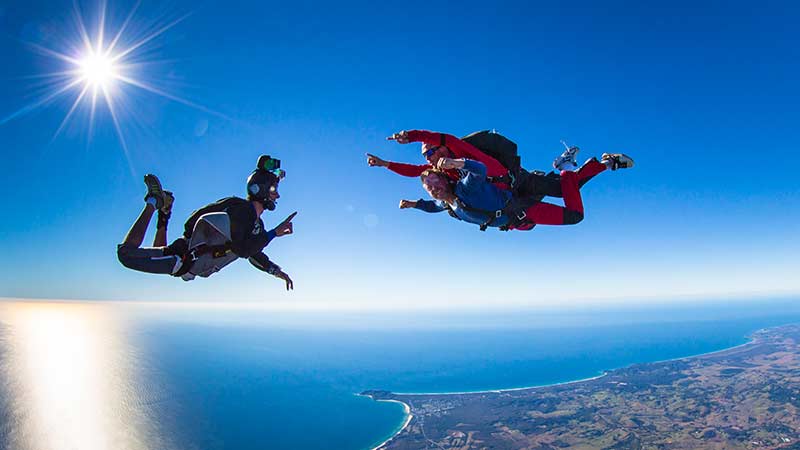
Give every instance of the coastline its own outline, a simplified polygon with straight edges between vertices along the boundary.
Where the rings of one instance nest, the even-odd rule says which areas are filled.
[[[521,387],[495,389],[472,391],[446,392],[412,393],[392,392],[393,394],[407,396],[419,396],[442,395],[465,395],[491,393],[499,393],[516,391],[557,386],[595,380],[604,377],[609,371],[617,369],[603,370],[600,374],[594,376],[580,379],[551,383]]]
[[[746,342],[734,346],[712,351],[696,354],[643,363],[639,362],[624,366],[607,369],[604,369],[599,375],[584,378],[565,381],[521,387],[491,389],[472,391],[440,392],[391,392],[396,395],[411,396],[446,395],[463,395],[493,393],[499,393],[551,387],[559,386],[596,380],[605,376],[610,372],[637,364],[646,364],[661,363],[702,357],[736,349],[752,344],[756,341],[752,336],[769,328],[760,328],[745,335]]]
[[[757,342],[755,335],[772,327],[768,327],[755,330],[745,335],[746,342],[735,346],[708,352],[686,356],[655,361],[648,363],[634,363],[628,366],[614,368],[605,370],[599,375],[581,379],[548,384],[537,385],[524,387],[475,391],[430,393],[392,393],[397,395],[412,396],[443,395],[441,396],[454,395],[459,395],[482,394],[490,393],[495,394],[507,392],[537,389],[578,383],[595,380],[605,377],[610,372],[637,364],[654,364],[703,357],[733,350],[750,345]],[[384,441],[369,450],[379,450],[403,432],[410,423],[413,416],[410,405],[400,400],[392,399],[389,400],[383,399],[378,400],[372,399],[376,401],[395,402],[403,404],[406,417],[403,424],[394,434]]]
[[[377,400],[368,395],[356,394],[358,396],[362,396],[367,397],[377,402],[381,402],[398,403],[402,405],[405,417],[403,422],[401,426],[390,435],[390,436],[380,443],[370,448],[370,450],[377,450],[382,447],[388,443],[396,437],[408,426],[411,421],[413,417],[410,406],[406,403],[399,400],[389,399],[381,399]]]

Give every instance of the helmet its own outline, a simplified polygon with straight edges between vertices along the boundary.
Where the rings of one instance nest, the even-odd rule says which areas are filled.
[[[247,190],[248,194],[247,199],[251,201],[258,201],[262,203],[266,209],[271,211],[275,209],[275,205],[274,201],[270,199],[270,191],[274,192],[277,188],[279,181],[279,177],[268,171],[261,169],[257,169],[251,173],[247,180]]]
[[[276,206],[274,201],[270,199],[270,193],[275,191],[281,178],[286,174],[280,168],[280,161],[271,159],[269,156],[263,155],[258,159],[258,168],[251,173],[247,180],[247,199],[251,201],[258,201],[262,203],[267,210],[273,211]]]

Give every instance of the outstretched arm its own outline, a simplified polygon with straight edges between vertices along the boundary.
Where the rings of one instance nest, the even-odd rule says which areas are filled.
[[[370,167],[384,167],[400,175],[410,177],[418,177],[426,170],[431,168],[429,164],[419,165],[393,162],[384,160],[374,155],[367,153],[367,162]]]
[[[408,177],[419,177],[424,171],[433,168],[429,164],[417,165],[402,163],[390,162],[387,168],[392,171],[400,175]]]
[[[425,212],[432,213],[437,213],[442,212],[448,209],[441,203],[437,201],[432,201],[420,199],[415,202],[413,202],[413,206],[408,206]],[[403,200],[406,202],[410,202],[411,201]],[[401,201],[401,208],[403,207]]]
[[[262,271],[270,274],[285,281],[287,290],[293,290],[293,283],[289,276],[284,272],[282,270],[280,266],[270,261],[266,254],[260,252],[248,259],[253,266]]]

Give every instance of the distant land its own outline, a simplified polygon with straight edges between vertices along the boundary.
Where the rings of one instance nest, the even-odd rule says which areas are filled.
[[[559,385],[514,390],[461,394],[396,394],[385,391],[366,391],[361,394],[377,400],[394,400],[406,404],[411,418],[397,435],[379,447],[383,450],[412,449],[534,449],[538,450],[575,449],[800,449],[800,323],[754,332],[747,344],[718,352],[663,362],[640,364],[610,371],[601,377]]]

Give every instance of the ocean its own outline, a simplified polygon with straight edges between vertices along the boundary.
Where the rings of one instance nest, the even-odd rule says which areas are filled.
[[[747,334],[761,328],[800,321],[800,308],[794,299],[745,301],[712,301],[666,306],[499,312],[421,312],[327,313],[271,311],[262,307],[228,308],[218,305],[168,305],[81,303],[1,302],[0,310],[0,448],[41,450],[56,449],[294,449],[370,449],[392,435],[405,420],[401,404],[377,402],[355,394],[372,388],[397,392],[461,392],[537,386],[593,377],[614,368],[705,353],[745,343]]]

